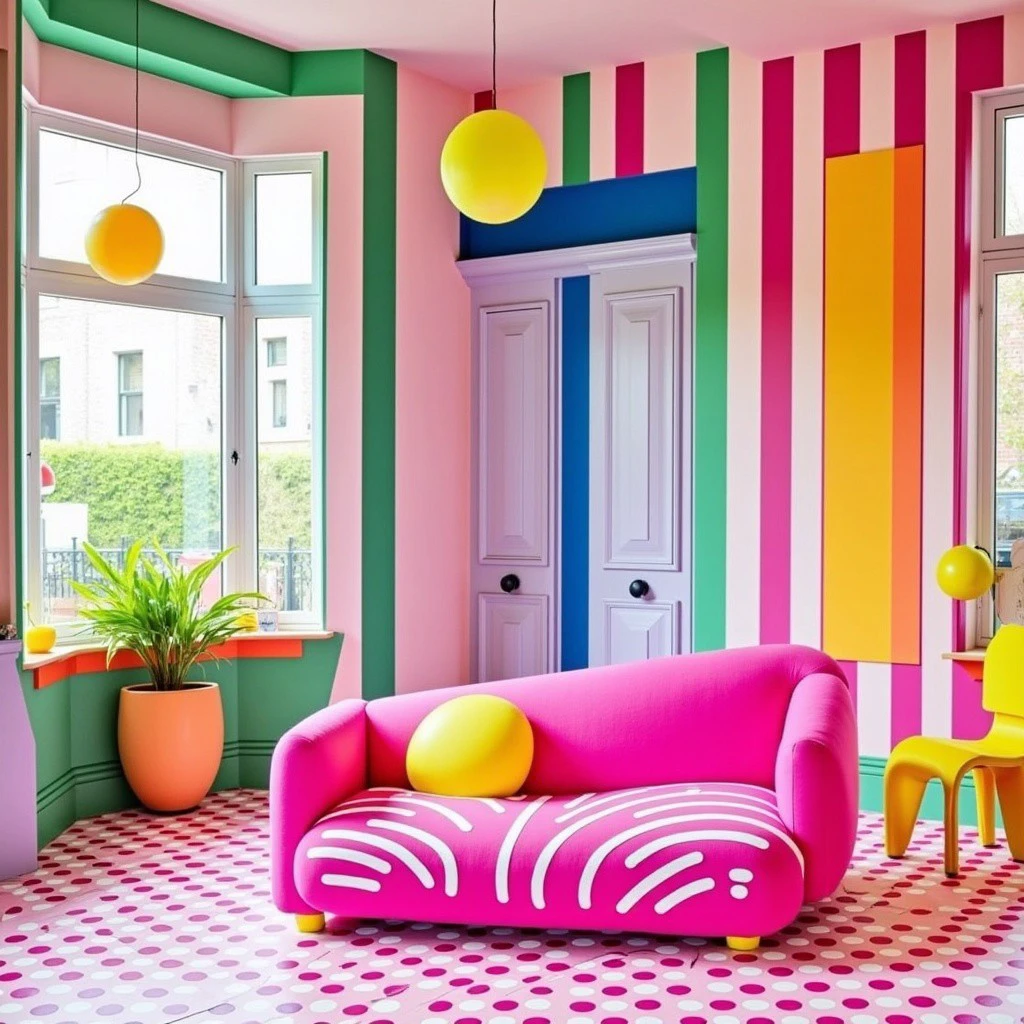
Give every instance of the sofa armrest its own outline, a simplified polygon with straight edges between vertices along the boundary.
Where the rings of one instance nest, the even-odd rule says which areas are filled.
[[[805,899],[812,902],[833,894],[849,865],[855,842],[859,801],[859,773],[857,731],[852,701],[846,682],[833,674],[812,674],[801,680],[793,691],[777,759],[775,786],[780,815],[805,856]]]
[[[339,802],[366,785],[366,748],[365,701],[349,698],[311,715],[287,732],[277,744],[272,758],[270,774],[270,794],[271,886],[274,903],[282,911],[299,914],[315,913],[317,909],[307,906],[298,893],[294,881],[294,859],[298,845],[315,822]]]

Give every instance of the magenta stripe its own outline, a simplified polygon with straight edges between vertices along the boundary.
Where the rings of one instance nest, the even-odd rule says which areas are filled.
[[[824,56],[824,154],[826,158],[860,152],[860,44],[852,45],[826,50]]]
[[[823,156],[826,158],[860,152],[860,46],[854,45],[827,50],[824,54],[823,117]],[[819,602],[822,613],[822,631],[824,603],[823,594],[825,564],[824,557],[824,530],[821,535],[822,592]],[[854,697],[856,692],[856,664],[842,663],[850,668],[848,676]],[[821,476],[821,504],[824,509],[824,485],[825,477],[824,454],[826,448],[823,438]],[[824,396],[824,380],[825,368],[823,359],[821,389]],[[824,264],[822,270],[822,294],[824,294]]]
[[[952,734],[955,739],[978,739],[985,735],[992,726],[993,715],[982,708],[981,697],[981,683],[972,677],[961,664],[953,662],[952,698]]]
[[[857,683],[858,667],[856,662],[844,661],[838,661],[837,663],[843,672],[847,681],[853,704],[855,715],[857,710]]]
[[[896,147],[924,144],[926,132],[926,50],[927,32],[921,31],[897,36],[895,40],[894,63],[894,139]],[[894,664],[892,668],[891,707],[891,743],[893,747],[906,737],[920,734],[922,726],[922,708],[923,700],[922,669],[920,665]]]
[[[955,168],[954,341],[954,427],[953,450],[954,492],[953,496],[954,544],[965,543],[967,510],[969,345],[971,308],[972,218],[973,92],[1003,85],[1003,17],[999,16],[958,25],[956,29]],[[962,649],[965,642],[965,604],[953,601],[952,628],[954,650]]]
[[[639,62],[616,67],[616,107],[615,111],[616,151],[616,177],[642,174],[644,169],[644,64]]]
[[[791,502],[793,217],[794,113],[794,58],[784,58],[763,64],[762,157],[761,459],[760,588],[760,639],[762,643],[784,643],[790,640]]]
[[[894,746],[906,737],[920,734],[922,725],[922,670],[920,665],[893,664],[891,668],[891,745]]]
[[[896,36],[894,51],[894,140],[897,147],[924,144],[926,131],[926,80],[927,34],[925,30]]]

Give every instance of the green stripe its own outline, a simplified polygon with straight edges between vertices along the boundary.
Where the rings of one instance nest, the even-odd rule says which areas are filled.
[[[362,460],[362,689],[367,700],[395,693],[395,549],[396,437],[395,430],[396,328],[397,70],[395,62],[367,53],[365,71],[363,183],[363,377]]]
[[[729,53],[726,48],[697,53],[697,236],[699,240],[699,269],[696,287],[694,454],[693,650],[716,649],[725,646],[726,473],[727,409],[728,188]]]
[[[589,71],[563,77],[563,185],[586,183],[590,180],[590,76]]]

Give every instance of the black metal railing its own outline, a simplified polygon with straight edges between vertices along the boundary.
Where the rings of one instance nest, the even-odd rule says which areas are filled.
[[[279,549],[260,549],[258,589],[281,611],[310,610],[313,606],[313,566],[311,549],[297,547],[294,538],[289,538],[287,547]],[[43,599],[45,608],[52,609],[55,603],[73,603],[76,597],[71,581],[94,582],[99,578],[77,538],[72,538],[71,547],[43,549]],[[173,564],[180,564],[183,560],[194,564],[210,556],[212,552],[171,548],[165,550]],[[120,547],[97,549],[106,560],[119,568],[123,568],[130,542],[124,540]]]

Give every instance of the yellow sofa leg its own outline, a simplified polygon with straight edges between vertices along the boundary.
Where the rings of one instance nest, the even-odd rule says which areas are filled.
[[[760,937],[746,937],[728,936],[726,940],[727,945],[730,950],[738,952],[747,952],[756,950],[759,947]]]
[[[322,914],[300,914],[296,915],[297,930],[301,933],[315,933],[323,931],[325,927],[325,916]]]

